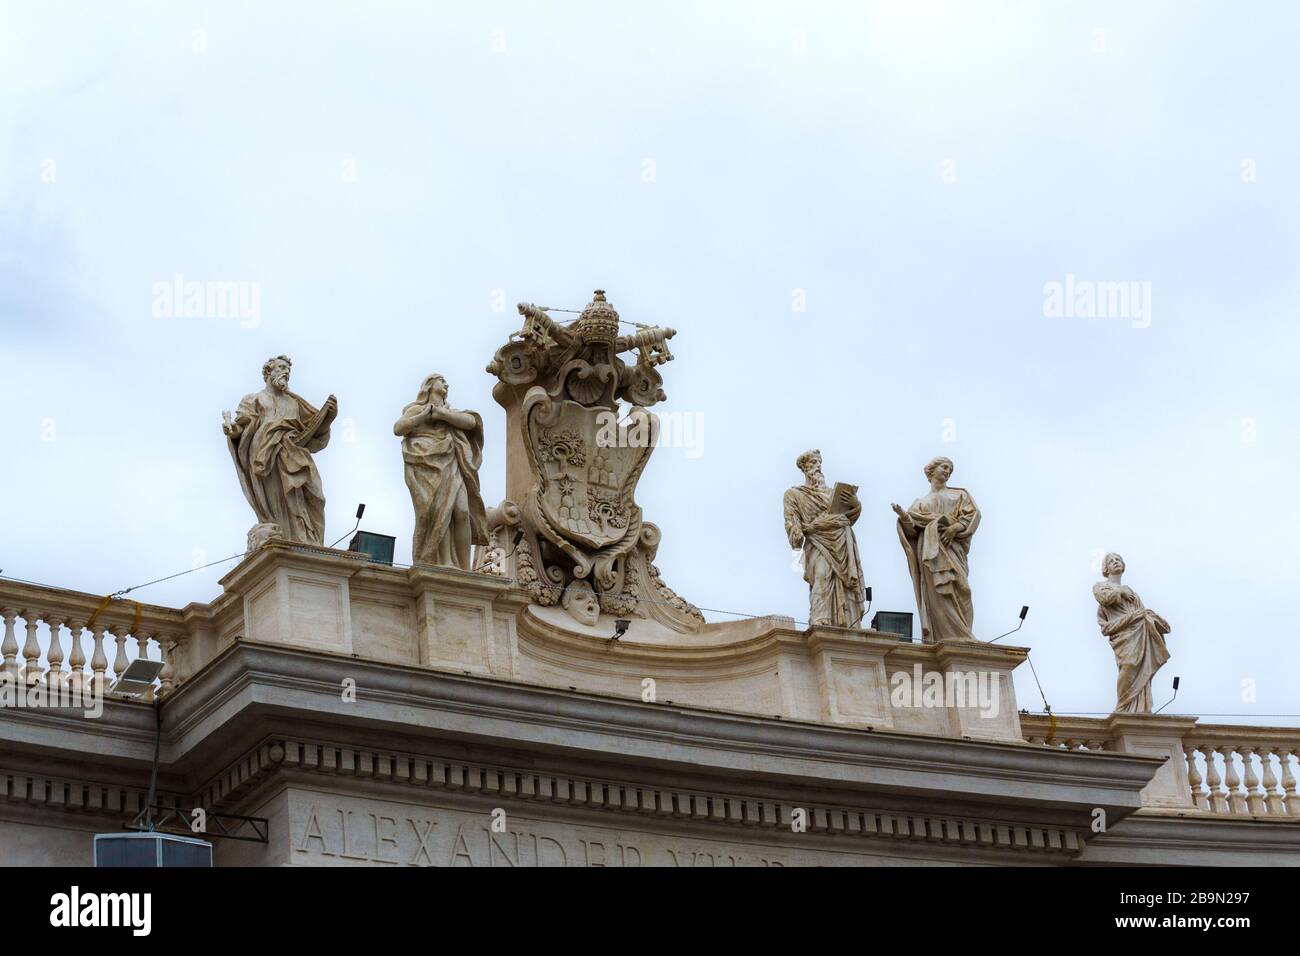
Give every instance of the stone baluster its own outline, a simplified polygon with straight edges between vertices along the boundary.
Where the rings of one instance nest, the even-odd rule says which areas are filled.
[[[91,629],[93,641],[93,651],[90,663],[91,673],[91,679],[94,683],[96,693],[102,693],[106,686],[104,682],[108,663],[104,648],[104,634],[107,629],[105,624],[95,623]]]
[[[63,669],[64,654],[61,644],[62,628],[66,619],[57,615],[47,615],[44,620],[49,630],[49,643],[46,654],[47,660],[46,681],[49,686],[56,686],[66,677],[66,673]]]
[[[23,649],[24,665],[24,678],[29,683],[39,679],[41,675],[40,660],[41,652],[37,636],[37,626],[42,617],[40,612],[24,610],[23,615],[25,622],[25,641]]]
[[[6,608],[0,609],[0,615],[3,615],[4,625],[4,634],[3,643],[0,647],[0,654],[3,654],[2,672],[16,676],[21,672],[16,660],[19,648],[16,638],[14,624],[19,614],[18,608]]]
[[[1266,811],[1263,796],[1260,790],[1260,780],[1255,770],[1254,758],[1255,754],[1259,753],[1263,762],[1267,762],[1268,750],[1252,746],[1244,746],[1240,748],[1244,767],[1244,787],[1248,812],[1253,815],[1263,815]]]
[[[1228,792],[1229,813],[1235,815],[1247,815],[1248,807],[1236,761],[1238,754],[1238,747],[1234,744],[1227,744],[1220,748],[1225,760],[1225,782]]]
[[[1205,744],[1198,748],[1205,757],[1206,761],[1206,781],[1209,791],[1210,810],[1215,813],[1228,813],[1228,805],[1222,781],[1215,758],[1217,750],[1213,745]]]
[[[112,626],[110,630],[114,637],[116,645],[116,652],[113,663],[113,676],[119,680],[129,663],[126,652],[126,643],[130,628],[121,624]]]
[[[157,659],[162,662],[162,666],[166,667],[166,654],[162,653],[162,634],[156,631],[149,631],[140,641],[140,657],[149,661],[156,658],[149,657],[149,648],[148,641],[152,639],[159,645],[159,655]],[[159,691],[159,684],[154,683],[144,694],[143,700],[152,701]],[[160,677],[163,672],[159,671]]]
[[[1202,787],[1203,779],[1196,760],[1197,748],[1187,745],[1184,749],[1187,765],[1187,773],[1191,797],[1193,805],[1202,810],[1210,810],[1209,803]]]
[[[177,642],[171,639],[170,635],[157,635],[160,652],[164,665],[159,676],[160,684],[158,693],[159,697],[165,696],[173,689],[175,681],[174,656],[176,652]]]
[[[68,659],[70,672],[67,676],[67,683],[69,688],[79,690],[85,686],[85,657],[82,646],[82,635],[85,628],[84,622],[73,620],[68,623],[70,635],[70,649]]]
[[[1300,748],[1289,748],[1280,750],[1279,754],[1282,764],[1283,773],[1282,786],[1286,793],[1285,800],[1288,815],[1294,818],[1300,818],[1300,790],[1298,790],[1297,775],[1293,769],[1292,756],[1300,758]]]
[[[146,661],[151,660],[149,653],[149,642],[151,637],[157,637],[157,635],[143,630],[136,635],[137,649],[137,659]],[[141,695],[141,699],[145,701],[153,701],[155,694],[155,687],[151,686]]]
[[[1286,760],[1285,751],[1277,747],[1261,748],[1260,753],[1263,764],[1263,785],[1265,793],[1265,800],[1266,812],[1271,816],[1280,816],[1285,815],[1285,810],[1282,793],[1278,790],[1278,780],[1273,768],[1273,755],[1277,754],[1282,763]]]

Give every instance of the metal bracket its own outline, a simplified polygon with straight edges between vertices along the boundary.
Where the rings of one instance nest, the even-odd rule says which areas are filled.
[[[230,839],[248,842],[269,843],[269,819],[205,811],[207,830],[199,832],[194,831],[188,821],[192,809],[155,806],[141,811],[125,828],[129,830],[142,831],[151,830],[179,835]],[[152,817],[152,826],[146,824],[146,817]],[[252,829],[252,835],[240,831]]]

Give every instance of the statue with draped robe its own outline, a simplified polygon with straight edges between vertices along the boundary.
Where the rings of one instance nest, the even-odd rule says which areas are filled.
[[[484,438],[481,416],[474,412],[454,409],[447,404],[448,386],[444,377],[435,373],[424,380],[415,401],[405,407],[393,430],[401,438],[405,478],[416,514],[413,541],[413,563],[471,569],[472,544],[487,544],[487,519],[480,493],[478,470],[481,464]]]
[[[1103,635],[1108,638],[1116,659],[1118,669],[1116,713],[1152,713],[1151,684],[1156,672],[1170,657],[1164,637],[1171,629],[1167,621],[1157,613],[1145,608],[1137,593],[1120,581],[1126,565],[1120,555],[1111,552],[1103,558],[1102,569],[1104,580],[1093,585],[1093,594],[1098,603],[1097,620]]]
[[[272,537],[318,545],[323,545],[325,500],[320,476],[312,456],[329,443],[331,424],[337,414],[337,400],[331,394],[319,410],[288,389],[292,360],[282,355],[267,360],[262,369],[265,389],[243,397],[233,417],[227,412],[223,414],[223,428],[244,495],[257,516],[256,541]]]
[[[897,529],[900,541],[907,558],[921,624],[923,642],[973,641],[973,608],[969,578],[968,556],[972,538],[980,522],[981,513],[967,490],[946,485],[953,470],[952,460],[938,456],[925,465],[924,473],[931,485],[931,491],[904,510],[896,503],[891,506],[898,516]]]
[[[784,495],[785,527],[791,548],[802,549],[804,577],[810,589],[810,624],[855,628],[860,623],[865,607],[863,572],[852,527],[860,516],[861,506],[854,493],[841,485],[838,501],[834,490],[827,487],[822,472],[822,458],[819,451],[811,450],[799,456],[795,464],[805,474],[804,484],[790,488]]]

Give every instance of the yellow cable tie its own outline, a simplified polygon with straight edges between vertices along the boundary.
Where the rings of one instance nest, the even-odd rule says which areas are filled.
[[[91,616],[86,626],[92,629],[99,615],[110,602],[113,596],[110,594],[105,596]]]

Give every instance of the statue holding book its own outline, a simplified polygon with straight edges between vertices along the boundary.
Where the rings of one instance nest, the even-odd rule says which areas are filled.
[[[802,550],[804,577],[810,589],[810,623],[816,626],[858,627],[864,612],[864,578],[853,528],[861,512],[856,486],[839,483],[828,489],[822,473],[822,458],[819,450],[810,450],[799,456],[795,464],[805,476],[804,484],[790,488],[784,495],[785,528],[791,547]]]
[[[265,387],[259,392],[244,396],[232,418],[229,412],[223,413],[223,427],[244,495],[258,518],[259,541],[268,538],[268,524],[278,528],[278,536],[289,541],[323,545],[325,495],[312,455],[328,445],[331,424],[337,414],[337,400],[331,394],[318,409],[288,389],[291,360],[283,355],[268,359],[262,370]]]

